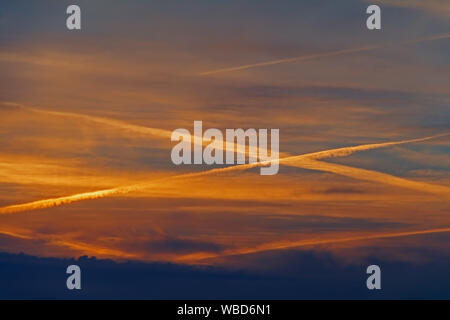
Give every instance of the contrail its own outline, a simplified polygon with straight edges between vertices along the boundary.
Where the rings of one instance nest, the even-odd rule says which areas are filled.
[[[108,118],[68,112],[53,111],[25,106],[20,104],[9,102],[4,102],[4,104],[16,106],[32,112],[61,117],[68,117],[101,124],[106,125],[137,134],[152,136],[156,138],[171,139],[172,131],[168,130],[137,125],[132,124],[122,121]],[[238,143],[235,144],[224,140],[223,144],[217,143],[214,144],[215,148],[223,151],[230,150],[234,150],[234,152],[248,155],[252,159],[258,159],[258,148],[242,145]],[[202,139],[202,143],[198,143],[194,135],[181,134],[185,140],[190,139],[193,144],[205,146],[211,143]],[[267,154],[267,151],[261,148],[259,152]],[[290,154],[279,153],[278,156],[287,156]],[[238,146],[235,150],[235,145]]]
[[[383,148],[398,145],[412,143],[417,142],[421,142],[437,138],[450,135],[450,132],[440,134],[421,138],[390,142],[360,145],[358,146],[345,147],[322,151],[303,155],[287,157],[279,160],[284,163],[304,158],[315,160],[325,159],[329,158],[338,157],[344,157],[350,155],[355,152]]]
[[[0,230],[0,234],[3,235],[5,235],[11,237],[22,239],[33,239],[33,238],[27,235],[20,234],[15,232],[9,231]]]
[[[54,111],[30,107],[20,104],[8,102],[4,104],[13,105],[32,112],[37,113],[61,117],[68,117],[82,120],[106,125],[122,129],[123,130],[135,133],[152,136],[160,138],[170,139],[172,132],[168,130],[156,128],[147,127],[138,125],[130,124],[126,122],[118,120],[107,118],[75,113],[67,112]]]
[[[159,179],[144,183],[114,188],[91,192],[82,193],[68,196],[42,200],[35,201],[23,204],[13,205],[0,208],[0,214],[7,214],[31,210],[43,209],[72,203],[77,201],[102,198],[114,195],[125,194],[136,191],[143,190],[150,187],[157,187],[158,183],[166,181],[198,177],[217,174],[234,171],[238,171],[268,165],[273,162],[277,162],[288,165],[298,166],[301,161],[305,161],[311,165],[312,160],[336,156],[344,156],[359,151],[386,147],[400,144],[423,141],[442,136],[447,135],[449,133],[419,139],[405,140],[395,142],[391,142],[363,145],[351,147],[335,149],[288,157],[276,160],[245,164],[208,170],[206,171],[182,174]],[[378,179],[377,182],[383,182],[383,179]],[[329,167],[323,171],[331,171]],[[357,178],[359,175],[352,175]],[[396,185],[401,186],[401,182]],[[315,168],[319,168],[316,164]]]
[[[197,74],[200,76],[205,76],[214,74],[230,72],[243,70],[252,68],[268,66],[286,63],[294,62],[311,60],[320,58],[325,57],[329,57],[374,50],[396,46],[398,46],[419,43],[429,41],[433,41],[437,40],[450,38],[450,33],[446,33],[448,34],[443,34],[427,37],[406,41],[395,44],[391,44],[375,45],[346,49],[335,51],[304,56],[300,56],[289,58],[274,60],[263,62],[232,67],[219,69],[204,72]]]
[[[99,257],[99,256],[108,257],[116,257],[122,259],[128,259],[137,258],[138,255],[127,252],[120,250],[112,249],[104,247],[100,247],[87,244],[83,242],[77,242],[62,240],[50,240],[48,243],[51,245],[61,246],[64,247],[81,252],[82,254],[86,254]]]
[[[68,241],[61,238],[50,235],[32,234],[34,235],[23,234],[15,232],[4,230],[0,230],[0,235],[6,235],[10,237],[27,240],[43,240],[48,244],[67,248],[81,252],[82,254],[86,254],[96,256],[102,256],[123,258],[136,258],[138,255],[118,250],[104,247],[94,246],[83,242],[75,241]]]
[[[450,228],[438,228],[434,229],[400,232],[392,233],[376,234],[350,237],[330,239],[316,240],[283,241],[267,243],[258,246],[240,249],[236,249],[226,250],[221,253],[214,253],[208,254],[204,253],[200,254],[192,254],[183,256],[176,260],[179,262],[196,262],[209,259],[243,255],[269,251],[313,246],[334,244],[357,241],[371,240],[403,237],[419,235],[450,232]]]
[[[121,121],[102,117],[98,117],[89,115],[66,112],[51,111],[42,109],[38,109],[11,102],[5,102],[5,104],[13,105],[33,112],[57,116],[77,118],[83,120],[107,125],[141,134],[145,134],[160,138],[170,138],[172,133],[170,130],[154,128],[131,124]],[[351,147],[346,147],[328,150],[297,156],[291,156],[287,153],[281,153],[278,155],[283,156],[284,161],[296,160],[303,157],[307,157],[316,160],[325,158],[347,156],[357,151],[361,151],[386,147],[394,145],[425,141],[443,136],[448,136],[450,132],[422,138],[391,142],[374,144],[369,144]],[[231,149],[227,142],[225,147],[219,145],[215,146],[219,149],[224,150],[227,148],[234,150],[234,143]],[[194,135],[190,135],[191,140],[195,143]],[[250,154],[256,154],[256,151],[251,151]],[[435,36],[436,39],[444,36]],[[236,152],[239,152],[239,148],[237,148]],[[450,37],[449,33],[446,37]]]
[[[421,192],[437,194],[450,196],[450,187],[423,182],[420,182],[398,177],[375,171],[363,169],[337,164],[320,161],[310,160],[301,160],[303,161],[284,163],[290,166],[311,170],[315,170],[323,172],[328,172],[349,177],[360,180],[364,180],[374,182],[420,191]]]
[[[214,74],[230,72],[243,70],[257,67],[261,67],[292,62],[311,60],[323,57],[328,57],[341,55],[349,53],[354,53],[372,50],[383,47],[378,45],[372,45],[374,46],[369,46],[357,48],[347,49],[330,52],[318,54],[303,56],[274,60],[263,62],[232,67],[203,72],[198,74],[200,76],[205,76]]]
[[[75,113],[67,112],[52,111],[34,108],[11,102],[5,102],[5,104],[13,105],[33,112],[62,117],[70,117],[111,126],[135,133],[153,136],[159,138],[170,139],[172,132],[168,130],[131,124],[123,121],[107,118]],[[403,144],[415,142],[420,142],[443,136],[449,135],[450,133],[444,133],[437,135],[423,138],[407,140],[400,142],[393,142],[374,144],[370,144],[351,147],[345,147],[337,149],[327,150],[304,155],[295,156],[291,156],[287,153],[279,153],[279,156],[283,157],[284,161],[296,160],[305,157],[316,159],[316,160],[325,158],[334,157],[347,156],[354,152],[386,147],[393,145]],[[234,149],[234,145],[227,142],[225,142],[225,146],[218,144],[215,146],[219,149],[223,151],[227,149],[234,150],[238,153],[240,152],[239,148]],[[256,158],[257,150],[250,150],[244,152]],[[191,138],[191,140],[195,145],[196,141],[193,135],[186,135],[186,138]],[[208,142],[204,142],[203,145],[208,144]]]
[[[432,229],[387,233],[366,235],[350,237],[318,240],[279,241],[266,243],[253,247],[226,250],[221,253],[216,254],[212,253],[190,254],[179,257],[175,262],[194,263],[204,260],[257,253],[269,251],[305,247],[343,243],[347,242],[371,240],[394,238],[406,237],[410,236],[450,232],[450,228],[437,228]],[[85,254],[89,254],[97,256],[106,256],[117,257],[123,259],[139,259],[139,255],[137,254],[109,248],[94,246],[81,242],[68,241],[52,236],[47,236],[35,235],[31,236],[3,230],[0,230],[0,234],[26,240],[37,239],[41,239],[52,245],[61,246],[76,250]]]
[[[0,208],[0,214],[8,214],[25,211],[49,208],[84,200],[89,200],[102,198],[115,195],[124,194],[146,189],[152,187],[157,187],[159,183],[172,180],[191,178],[222,173],[230,171],[243,170],[250,168],[259,166],[260,163],[253,163],[251,164],[240,165],[223,168],[214,169],[206,171],[177,175],[159,179],[144,183],[107,189],[103,190],[82,193],[55,198],[34,201],[23,204],[13,205]]]

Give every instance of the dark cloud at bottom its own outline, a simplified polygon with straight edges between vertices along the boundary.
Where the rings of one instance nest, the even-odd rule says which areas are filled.
[[[83,257],[77,260],[70,259],[42,258],[20,254],[0,253],[0,299],[407,299],[450,299],[450,278],[448,272],[450,265],[450,258],[442,257],[420,264],[405,262],[395,262],[369,258],[372,264],[379,264],[382,270],[382,290],[369,291],[366,287],[366,263],[345,265],[329,253],[319,253],[312,251],[286,251],[282,253],[276,253],[272,258],[277,259],[289,256],[289,266],[263,271],[236,270],[214,267],[195,267],[171,264],[130,262],[118,263],[114,261]],[[82,290],[69,291],[66,287],[66,267],[71,264],[78,264],[82,270]]]

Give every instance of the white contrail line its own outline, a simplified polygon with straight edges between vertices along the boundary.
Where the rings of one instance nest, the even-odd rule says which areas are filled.
[[[287,158],[280,159],[280,161],[287,162],[307,157],[309,159],[317,160],[330,158],[337,157],[342,157],[347,156],[355,152],[383,148],[398,145],[412,143],[417,142],[421,142],[433,139],[450,135],[450,131],[445,133],[439,134],[422,138],[411,139],[399,141],[378,143],[338,148],[334,149],[321,151],[304,155],[285,157]]]
[[[136,191],[143,190],[150,187],[156,187],[158,183],[167,181],[205,176],[233,171],[238,171],[261,166],[269,165],[273,162],[278,162],[282,164],[297,166],[299,165],[299,161],[303,160],[307,163],[313,161],[318,155],[321,160],[325,157],[342,156],[348,155],[355,152],[360,151],[391,146],[400,144],[423,141],[449,134],[447,133],[424,138],[382,143],[363,145],[352,147],[346,147],[351,151],[345,152],[345,148],[341,148],[312,153],[275,160],[232,166],[224,168],[211,169],[206,171],[182,174],[163,178],[144,183],[107,189],[91,192],[82,193],[73,195],[55,198],[40,200],[22,204],[6,206],[0,208],[0,214],[7,214],[25,211],[49,208],[83,200],[103,198],[109,196],[120,194],[125,194]]]
[[[62,117],[68,117],[101,124],[106,125],[137,134],[152,136],[156,138],[171,139],[172,131],[164,129],[148,127],[139,125],[131,124],[124,121],[112,119],[108,118],[68,112],[54,111],[38,108],[31,107],[11,102],[4,102],[4,104],[11,105],[36,113]],[[232,150],[236,153],[248,155],[250,159],[258,160],[258,147],[247,146],[237,143],[236,144],[237,148],[235,150],[235,144],[228,141],[223,141],[223,143],[214,143],[215,148],[223,151]],[[204,146],[209,144],[212,142],[201,139],[195,139],[194,135],[181,134],[185,140],[190,139],[191,143]],[[267,154],[267,150],[260,148],[259,154]],[[288,156],[288,154],[278,153],[278,156]],[[201,140],[203,142],[198,142],[197,140]],[[276,153],[273,157],[277,157]]]
[[[263,62],[233,67],[225,68],[203,72],[198,74],[200,76],[205,76],[214,74],[230,72],[243,70],[257,67],[261,67],[292,62],[304,61],[311,60],[323,57],[328,57],[342,55],[348,53],[354,53],[372,50],[382,47],[380,46],[368,46],[366,47],[355,48],[323,53],[289,58],[274,60]]]
[[[204,72],[197,74],[200,76],[204,76],[216,74],[243,70],[252,68],[268,66],[292,62],[304,61],[316,59],[324,57],[329,57],[374,50],[396,46],[398,46],[419,43],[429,41],[433,41],[437,40],[450,38],[450,32],[445,34],[441,34],[429,37],[426,37],[413,40],[406,41],[395,44],[388,44],[365,46],[357,48],[353,48],[334,51],[303,56],[274,60],[263,62],[232,67],[219,69]]]

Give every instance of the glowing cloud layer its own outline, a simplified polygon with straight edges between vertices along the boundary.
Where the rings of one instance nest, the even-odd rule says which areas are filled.
[[[275,160],[283,164],[316,170],[331,172],[349,176],[354,178],[380,182],[427,192],[440,193],[448,193],[450,188],[411,181],[371,171],[324,163],[312,160],[349,155],[355,152],[387,147],[402,144],[423,141],[442,136],[443,134],[419,139],[363,145],[329,150],[312,153]],[[72,203],[77,201],[97,199],[120,194],[124,194],[157,186],[158,182],[199,177],[233,171],[237,171],[267,165],[270,161],[254,163],[227,167],[200,172],[183,174],[155,180],[151,182],[78,194],[62,197],[35,201],[23,204],[13,205],[0,208],[0,214],[7,214],[31,210],[43,209]]]

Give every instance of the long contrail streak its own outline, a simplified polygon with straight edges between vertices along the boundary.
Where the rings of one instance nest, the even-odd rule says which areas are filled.
[[[443,195],[448,195],[450,198],[450,187],[423,182],[411,180],[371,170],[363,169],[337,164],[313,160],[301,160],[303,161],[291,162],[286,165],[311,170],[315,170],[323,172],[328,172],[356,179],[386,184],[427,193]]]
[[[163,139],[171,139],[172,131],[164,129],[148,127],[139,125],[131,124],[123,121],[102,117],[66,112],[54,111],[30,107],[15,103],[9,102],[4,102],[7,104],[22,108],[22,109],[37,113],[62,117],[68,117],[85,121],[106,125],[137,134],[150,136]],[[234,150],[235,153],[245,154],[254,159],[258,160],[258,149],[254,147],[242,145],[238,143],[236,145],[244,148],[235,148],[235,144],[224,140],[224,144],[216,143],[215,148],[223,151],[230,150]],[[200,139],[201,143],[198,143],[194,135],[190,135],[182,134],[184,140],[190,139],[193,144],[200,144],[203,146],[207,145],[211,142]],[[284,157],[289,156],[289,154],[281,153],[277,155]],[[267,154],[267,150],[261,149],[260,152]]]
[[[140,134],[143,134],[165,139],[170,139],[172,132],[165,129],[155,128],[131,124],[123,121],[107,118],[75,113],[67,112],[52,111],[34,108],[15,103],[8,102],[5,104],[13,105],[33,112],[64,117],[70,117],[78,119],[107,125]],[[279,157],[283,157],[284,161],[296,160],[304,157],[313,158],[317,160],[325,158],[345,156],[349,155],[354,152],[386,147],[393,145],[405,144],[415,142],[420,142],[443,136],[449,135],[450,133],[445,133],[424,138],[405,140],[401,142],[391,142],[375,144],[369,144],[351,147],[346,147],[322,151],[304,155],[295,156],[291,156],[287,153],[279,153]],[[239,148],[234,149],[234,144],[225,143],[225,147],[218,144],[215,146],[219,149],[223,151],[227,149],[234,150],[239,152]],[[248,150],[245,152],[253,155],[258,154],[257,150]],[[189,136],[194,144],[196,141],[193,135]]]
[[[250,254],[275,250],[291,249],[296,248],[323,245],[338,244],[347,242],[371,240],[405,237],[410,236],[450,232],[450,228],[435,228],[437,229],[432,229],[400,232],[376,234],[357,236],[340,238],[317,240],[280,241],[266,243],[253,247],[226,250],[220,253],[204,254],[206,253],[185,255],[176,260],[178,262],[189,262],[193,263],[209,259],[220,258]]]
[[[377,143],[371,144],[367,144],[355,146],[338,148],[329,150],[322,151],[304,155],[295,156],[287,157],[280,160],[283,162],[294,161],[298,159],[305,158],[317,160],[330,158],[337,157],[344,157],[350,155],[355,152],[389,147],[404,144],[427,141],[433,139],[450,135],[450,132],[440,134],[421,138],[390,142]]]
[[[232,67],[219,69],[204,72],[197,74],[200,76],[205,76],[222,73],[237,71],[258,67],[262,67],[286,63],[304,61],[317,59],[319,58],[336,56],[354,53],[362,52],[391,47],[419,43],[429,41],[433,41],[437,40],[450,38],[450,33],[446,33],[448,34],[443,34],[406,41],[395,44],[374,45],[340,50],[310,55],[274,60],[263,62]]]
[[[425,141],[434,138],[443,136],[449,133],[424,138],[382,143],[362,145],[358,146],[335,149],[288,157],[276,160],[259,162],[255,163],[232,166],[224,168],[211,169],[206,171],[182,174],[154,180],[149,182],[127,186],[123,186],[104,190],[83,193],[67,196],[30,202],[24,204],[12,205],[0,208],[0,214],[7,214],[31,210],[44,209],[71,203],[83,200],[97,199],[120,194],[125,194],[153,187],[157,187],[158,183],[172,180],[192,178],[241,170],[268,165],[272,162],[277,162],[288,165],[299,166],[303,160],[305,163],[311,165],[311,161],[317,159],[322,159],[328,157],[346,156],[354,152],[373,149],[414,142]],[[323,171],[331,171],[330,167]],[[397,186],[405,186],[399,182]],[[376,181],[383,182],[382,178]],[[317,164],[314,170],[318,170]],[[332,169],[337,173],[338,169]],[[422,188],[422,192],[427,189]],[[358,177],[357,173],[354,177]]]

